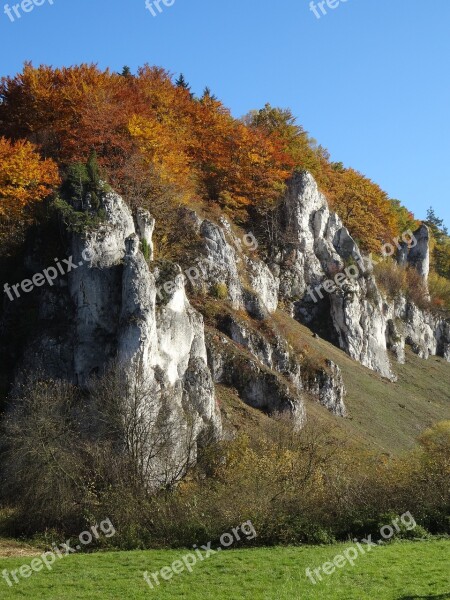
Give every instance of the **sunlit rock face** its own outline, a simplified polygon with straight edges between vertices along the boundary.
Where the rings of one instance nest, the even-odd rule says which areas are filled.
[[[102,195],[102,222],[81,234],[68,233],[67,255],[72,255],[73,269],[36,295],[38,326],[24,346],[17,371],[36,371],[41,376],[66,379],[86,390],[92,377],[106,372],[113,363],[121,370],[126,391],[140,386],[146,389],[142,418],[150,421],[151,436],[159,436],[154,424],[162,421],[176,433],[170,450],[174,473],[187,456],[194,461],[198,445],[222,435],[221,415],[216,402],[214,383],[232,387],[244,402],[268,414],[290,413],[299,428],[307,421],[306,398],[313,399],[338,417],[347,416],[345,383],[338,365],[324,356],[314,360],[301,354],[288,328],[280,330],[279,324],[289,322],[289,315],[337,345],[353,359],[390,380],[395,380],[391,361],[404,362],[406,345],[424,359],[437,354],[450,361],[450,323],[437,315],[420,309],[400,294],[390,301],[380,293],[370,264],[337,215],[330,208],[309,172],[297,173],[288,184],[286,194],[271,224],[271,242],[257,239],[251,230],[243,237],[234,224],[222,215],[215,223],[188,209],[187,237],[195,239],[201,251],[194,265],[187,265],[191,278],[175,263],[154,260],[153,232],[156,222],[148,212],[139,209],[134,216],[122,198],[111,191]],[[411,265],[426,280],[429,270],[429,230],[423,226],[414,234],[417,244],[399,249],[399,263]],[[223,313],[212,317],[201,308],[201,299],[215,299]],[[36,273],[48,265],[39,263],[39,253],[31,251],[26,259]],[[13,303],[2,328],[13,321]],[[342,273],[346,274],[337,285],[328,283]],[[154,467],[156,484],[158,469],[168,471],[167,464]],[[194,306],[201,310],[209,322],[205,328],[203,317]]]
[[[394,302],[386,301],[378,288],[370,264],[336,214],[329,210],[327,200],[319,191],[314,179],[308,172],[296,174],[290,183],[284,203],[280,225],[282,243],[279,248],[277,257],[280,275],[280,297],[293,302],[292,315],[313,328],[320,319],[328,324],[331,339],[335,338],[338,345],[352,358],[389,379],[394,380],[388,349],[395,360],[405,362],[405,343],[423,359],[436,354],[448,360],[449,350],[449,324],[447,320],[420,309],[400,295]],[[427,281],[430,263],[429,229],[423,224],[414,234],[414,243],[402,245],[398,257],[399,264],[409,264]],[[329,293],[323,289],[324,282],[335,278],[336,274],[347,270],[354,274]]]
[[[213,382],[208,368],[202,316],[190,304],[186,296],[183,278],[177,279],[173,291],[158,304],[156,300],[156,279],[162,276],[144,257],[140,249],[142,240],[152,249],[151,237],[154,221],[147,212],[138,214],[139,225],[135,226],[131,213],[121,197],[109,192],[102,201],[105,216],[100,227],[83,235],[72,234],[71,251],[76,268],[69,273],[66,284],[55,286],[42,295],[40,310],[44,320],[41,335],[34,339],[25,355],[22,368],[28,370],[38,367],[41,373],[54,378],[66,378],[84,388],[94,375],[101,375],[113,364],[123,372],[125,388],[146,389],[143,412],[156,423],[162,410],[165,418],[176,422],[178,441],[172,445],[170,461],[175,471],[186,458],[182,455],[186,450],[185,436],[194,441],[203,437],[218,438],[221,433],[221,420],[215,397]],[[52,335],[52,328],[46,325],[50,319],[60,324],[56,335]],[[190,444],[191,459],[195,460],[196,444]]]
[[[290,183],[283,207],[281,220],[282,238],[278,259],[280,267],[280,294],[295,305],[293,312],[302,322],[314,327],[314,320],[328,318],[330,335],[349,356],[387,378],[394,379],[387,350],[386,335],[387,324],[383,309],[383,299],[357,245],[337,215],[329,209],[325,196],[321,194],[314,179],[309,173],[304,172],[296,175]],[[325,281],[333,279],[337,273],[342,272],[350,265],[356,265],[356,277],[346,278],[342,285],[327,293],[322,287]]]

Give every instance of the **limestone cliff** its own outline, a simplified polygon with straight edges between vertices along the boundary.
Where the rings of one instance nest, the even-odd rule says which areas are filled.
[[[30,332],[18,358],[14,378],[31,369],[41,376],[67,379],[82,388],[87,386],[94,375],[103,373],[114,363],[124,370],[124,386],[144,385],[149,391],[142,418],[158,421],[158,415],[178,426],[178,442],[172,448],[175,463],[185,460],[188,437],[191,441],[187,463],[195,458],[196,444],[221,435],[221,417],[215,398],[214,383],[233,387],[244,402],[269,414],[289,412],[300,427],[307,417],[306,398],[312,399],[339,417],[347,416],[345,383],[338,366],[326,356],[311,358],[306,350],[301,352],[277,322],[277,311],[284,311],[345,351],[350,357],[390,380],[395,380],[392,361],[404,362],[406,344],[423,359],[438,353],[450,362],[450,325],[448,320],[420,309],[400,294],[391,302],[380,292],[370,263],[319,190],[310,173],[297,173],[289,183],[284,200],[272,216],[270,242],[251,231],[243,232],[224,216],[203,218],[192,210],[184,209],[189,224],[184,234],[199,241],[200,253],[193,265],[154,261],[153,231],[156,219],[141,208],[133,216],[124,199],[110,191],[101,197],[102,220],[82,234],[67,232],[67,254],[74,262],[66,277],[59,277],[35,295],[38,328]],[[415,268],[426,281],[429,270],[428,228],[422,226],[415,234],[416,245],[401,246],[397,261]],[[26,263],[30,271],[37,272],[47,266],[30,247]],[[2,331],[10,329],[16,307],[13,302],[3,314]]]

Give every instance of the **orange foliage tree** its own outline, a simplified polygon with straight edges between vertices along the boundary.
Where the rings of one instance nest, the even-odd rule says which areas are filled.
[[[112,166],[131,150],[129,140],[125,134],[127,122],[133,112],[133,97],[128,93],[129,79],[106,71],[100,71],[95,65],[82,65],[68,68],[56,69],[46,66],[35,68],[27,63],[22,72],[14,77],[1,78],[0,95],[3,101],[0,107],[0,133],[11,139],[25,138],[37,145],[44,156],[50,156],[62,166],[75,161],[85,161],[91,149],[95,149],[102,162]]]
[[[174,188],[178,197],[197,195],[210,202],[216,202],[235,214],[244,215],[251,209],[264,210],[271,207],[282,194],[286,180],[295,168],[309,170],[351,232],[367,250],[377,250],[381,243],[399,234],[406,212],[390,200],[385,192],[363,175],[338,163],[332,163],[327,152],[312,139],[296,121],[290,110],[266,106],[241,120],[235,119],[225,107],[207,91],[200,100],[192,96],[187,86],[175,85],[168,71],[144,65],[136,74],[124,76],[86,64],[62,69],[26,64],[21,74],[0,81],[0,134],[11,140],[25,139],[35,144],[42,156],[53,158],[63,169],[76,160],[84,162],[90,151],[95,149],[100,163],[118,189],[129,189],[130,178],[136,177],[142,183],[139,187],[155,198],[161,189]],[[144,173],[133,174],[134,165],[144,164]]]
[[[332,179],[330,190],[333,208],[341,217],[352,235],[365,250],[379,253],[382,243],[390,241],[399,233],[397,216],[387,195],[379,186],[357,171],[352,169],[338,169]]]
[[[414,217],[397,201],[390,200],[387,194],[376,184],[362,174],[353,169],[347,169],[340,163],[332,163],[327,151],[316,143],[298,123],[289,109],[275,108],[267,104],[263,109],[251,112],[245,119],[246,123],[257,126],[265,130],[271,138],[277,137],[282,143],[297,169],[307,169],[313,174],[321,189],[327,196],[331,206],[340,216],[351,233],[365,250],[379,252],[382,243],[392,240],[397,235],[404,232],[406,225],[414,226]]]
[[[42,160],[33,145],[26,141],[11,142],[1,136],[0,141],[0,218],[18,219],[25,208],[40,201],[51,193],[53,188],[60,183],[57,165],[50,159]]]

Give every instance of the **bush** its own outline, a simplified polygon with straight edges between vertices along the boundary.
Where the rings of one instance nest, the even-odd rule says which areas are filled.
[[[6,483],[1,492],[5,501],[16,502],[18,526],[25,532],[31,532],[49,527],[79,527],[83,525],[84,504],[88,496],[88,491],[82,484],[83,467],[75,448],[80,447],[74,424],[73,413],[77,398],[76,389],[67,383],[47,381],[31,385],[24,385],[18,397],[14,398],[14,410],[9,413],[2,426],[2,438],[5,445],[3,465]]]
[[[407,280],[406,273],[406,268],[399,266],[395,261],[388,259],[378,263],[375,267],[375,276],[378,284],[388,297],[392,299],[396,297],[401,292],[405,292]]]
[[[429,288],[432,306],[437,309],[442,309],[450,312],[450,280],[447,279],[435,273],[431,273],[429,279]]]
[[[102,195],[109,190],[109,186],[100,180],[100,173],[96,155],[94,151],[92,151],[86,164],[74,163],[68,167],[66,177],[60,189],[60,195],[54,198],[52,205],[62,219],[68,230],[81,234],[90,229],[98,227],[105,218],[105,213],[101,206]]]
[[[104,210],[100,209],[97,213],[93,213],[84,211],[78,211],[70,204],[59,196],[57,196],[52,203],[52,207],[60,217],[66,226],[67,230],[75,233],[82,234],[89,230],[97,228],[104,220],[106,216]]]
[[[261,545],[315,543],[320,544],[368,535],[379,536],[380,528],[409,511],[418,525],[413,529],[401,528],[394,538],[423,537],[430,533],[449,533],[450,422],[443,422],[423,433],[419,440],[419,447],[402,457],[390,459],[373,454],[310,420],[302,431],[295,430],[292,420],[285,416],[263,421],[254,437],[243,435],[211,444],[199,452],[197,464],[179,484],[170,479],[158,488],[146,485],[148,475],[135,459],[120,448],[138,448],[142,439],[149,439],[148,423],[130,421],[128,407],[136,403],[140,415],[140,393],[123,401],[120,372],[93,382],[89,390],[89,403],[73,386],[60,382],[41,382],[23,390],[3,429],[3,439],[8,444],[3,467],[7,486],[2,489],[3,505],[15,508],[8,519],[13,525],[13,534],[43,532],[52,527],[65,534],[79,533],[89,525],[109,516],[118,534],[108,543],[123,549],[158,547],[188,547],[195,543],[218,540],[223,533],[250,519],[258,535],[251,543]],[[168,429],[163,432],[159,453],[180,437],[164,416]],[[94,410],[103,416],[104,431],[96,428],[94,440],[88,432]],[[122,427],[133,437],[121,436]]]
[[[431,306],[430,301],[430,297],[427,285],[425,281],[418,271],[412,267],[408,267],[406,270],[406,287],[405,294],[408,300],[414,303],[419,308],[423,310],[429,309]]]
[[[216,299],[224,300],[228,298],[228,288],[226,284],[222,282],[219,282],[214,285],[212,289],[212,293],[213,297],[218,298]]]
[[[388,298],[393,299],[401,293],[409,300],[421,309],[426,309],[430,308],[430,301],[428,289],[423,277],[419,274],[417,270],[411,267],[401,266],[391,259],[387,259],[379,263],[375,266],[375,275],[377,283]]]

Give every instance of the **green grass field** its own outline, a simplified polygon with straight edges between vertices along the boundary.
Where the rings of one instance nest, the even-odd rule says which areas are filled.
[[[304,574],[307,567],[315,568],[341,554],[350,544],[316,547],[299,547],[246,549],[217,553],[194,566],[192,573],[184,572],[152,590],[143,579],[143,571],[154,572],[182,557],[186,551],[143,551],[102,553],[87,555],[72,555],[56,562],[52,571],[40,571],[10,588],[2,578],[0,582],[0,598],[40,600],[137,600],[153,598],[202,600],[206,599],[291,600],[327,599],[334,600],[397,600],[428,599],[441,600],[450,598],[450,540],[434,540],[419,542],[402,542],[375,548],[370,553],[358,558],[353,567],[348,564],[314,586]],[[30,563],[31,558],[21,557],[0,559],[0,569],[13,570]]]

